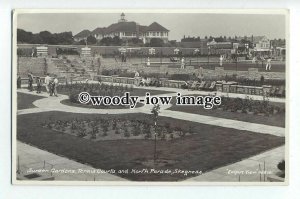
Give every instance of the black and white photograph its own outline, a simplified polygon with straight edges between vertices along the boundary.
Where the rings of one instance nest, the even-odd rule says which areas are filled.
[[[287,185],[289,181],[288,172],[288,122],[287,117],[289,62],[288,11],[284,9],[278,10],[154,10],[81,10],[17,9],[12,12],[12,43],[12,184],[53,185],[171,185]]]

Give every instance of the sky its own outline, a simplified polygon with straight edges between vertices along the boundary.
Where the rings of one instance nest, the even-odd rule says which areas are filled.
[[[169,40],[179,40],[185,36],[192,36],[203,38],[210,35],[214,37],[221,36],[233,37],[235,36],[266,36],[270,39],[285,39],[285,15],[281,14],[218,14],[196,13],[125,13],[125,18],[129,21],[134,21],[142,25],[149,25],[153,22],[157,22],[169,30]],[[85,29],[91,30],[91,31],[98,27],[106,27],[113,23],[116,23],[120,18],[120,13],[29,13],[24,14],[19,14],[17,27],[35,33],[46,30],[55,33],[67,31],[72,31],[74,35]]]

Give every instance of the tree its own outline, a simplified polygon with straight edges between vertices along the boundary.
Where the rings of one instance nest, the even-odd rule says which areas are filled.
[[[150,47],[162,47],[164,43],[162,39],[158,38],[152,38],[150,41]]]
[[[176,40],[170,40],[169,43],[171,46],[172,47],[177,47],[177,43]]]
[[[80,45],[85,45],[86,43],[86,41],[85,40],[81,40],[77,43]]]
[[[137,38],[133,38],[127,41],[130,41],[128,42],[134,45],[137,45],[142,46],[143,45],[143,41],[141,39]]]
[[[68,32],[56,33],[52,34],[51,32],[47,31],[41,31],[40,33],[34,34],[32,32],[28,32],[24,30],[20,29],[18,29],[17,32],[17,42],[23,43],[42,44],[54,44],[52,45],[61,44],[71,44],[74,42],[72,34],[72,32]]]
[[[33,35],[32,32],[28,32],[22,29],[17,29],[17,42],[24,43],[29,43]]]
[[[72,32],[64,32],[60,33],[55,33],[54,36],[56,39],[57,44],[70,44],[74,43],[74,41],[73,37]]]
[[[151,109],[151,113],[153,114],[153,118],[155,127],[155,139],[154,154],[154,163],[157,158],[156,145],[157,129],[157,124],[158,116],[160,112],[160,106],[161,105],[157,104]]]
[[[87,37],[87,44],[96,44],[97,43],[97,39],[93,36],[91,35]]]
[[[39,34],[40,37],[44,44],[45,43],[54,44],[56,43],[55,39],[52,34],[48,31],[41,31]]]
[[[160,110],[160,106],[158,103],[156,106],[155,104],[151,110],[152,115],[153,113],[153,117],[155,124],[157,121]]]
[[[39,35],[40,34],[33,34],[32,37],[28,43],[37,44],[42,44],[43,42],[43,41]]]
[[[113,37],[112,41],[112,45],[117,46],[123,45],[122,44],[122,40],[118,37],[120,36],[117,36]]]
[[[109,46],[112,41],[112,38],[110,37],[105,37],[100,40],[100,45],[102,45]]]

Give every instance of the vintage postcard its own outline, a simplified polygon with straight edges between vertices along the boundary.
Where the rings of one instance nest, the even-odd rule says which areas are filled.
[[[13,11],[12,112],[12,184],[66,185],[288,185],[288,180],[288,94],[288,26],[289,14],[287,10],[105,10],[78,10],[21,9]]]

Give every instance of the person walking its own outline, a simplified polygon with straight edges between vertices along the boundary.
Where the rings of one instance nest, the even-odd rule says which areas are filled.
[[[223,54],[222,56],[221,54],[219,60],[220,60],[219,64],[221,68],[223,63],[224,58]]]
[[[59,83],[57,77],[57,76],[56,74],[53,81],[54,85],[54,94],[57,98],[58,97],[57,93],[58,95],[57,91],[57,87]]]
[[[32,86],[33,82],[33,75],[30,73],[28,73],[28,89],[31,93],[33,90],[33,84]]]
[[[181,69],[184,69],[185,67],[185,61],[184,56],[181,60]]]
[[[271,70],[271,58],[270,56],[267,60],[266,68],[266,72],[268,70]]]
[[[37,89],[36,93],[41,93],[42,83],[42,82],[39,76],[37,78],[36,76]]]
[[[54,93],[54,81],[51,79],[50,78],[48,89],[49,87],[49,96],[52,96]]]
[[[140,85],[140,81],[139,72],[137,71],[135,71],[135,76],[134,77],[135,81],[135,85],[138,86]]]
[[[21,88],[21,77],[22,76],[18,75],[17,80],[17,88]]]
[[[51,76],[50,78],[49,73],[47,73],[47,74],[44,81],[45,85],[45,86],[47,93],[50,93],[49,86],[51,80]]]
[[[256,56],[253,56],[252,60],[252,64],[255,64],[257,60],[256,61]]]

